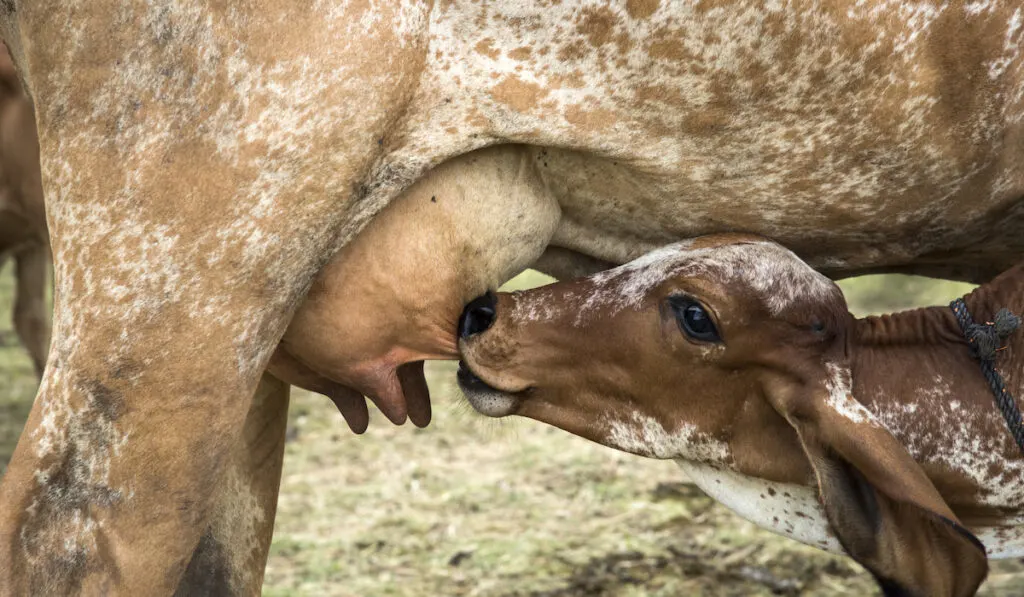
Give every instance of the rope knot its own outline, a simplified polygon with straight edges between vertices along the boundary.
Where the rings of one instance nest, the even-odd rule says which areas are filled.
[[[985,361],[992,361],[999,350],[1003,348],[1005,339],[1020,326],[1020,318],[1005,308],[998,311],[993,321],[982,324],[972,323],[966,326],[964,333],[978,359]]]
[[[994,361],[997,351],[1002,349],[1004,340],[1020,326],[1021,319],[1005,308],[999,310],[991,322],[979,325],[974,322],[963,299],[955,299],[950,305],[962,332],[972,348],[975,355],[979,360],[982,372],[995,398],[996,403],[1018,447],[1024,453],[1024,419],[1015,400],[1006,387],[1004,380],[995,367]]]
[[[1021,318],[1010,311],[1006,308],[1002,308],[996,313],[993,323],[993,328],[1000,339],[1004,340],[1020,326]]]

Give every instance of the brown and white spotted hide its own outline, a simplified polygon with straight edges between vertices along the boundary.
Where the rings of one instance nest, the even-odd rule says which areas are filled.
[[[0,29],[35,105],[55,267],[54,343],[38,397],[0,490],[0,593],[159,595],[175,591],[217,516],[219,488],[235,479],[230,454],[243,434],[258,381],[318,272],[376,214],[438,165],[488,146],[516,144],[532,164],[517,181],[553,198],[561,213],[548,261],[566,271],[628,260],[680,238],[737,228],[771,235],[831,276],[881,270],[918,271],[984,281],[1017,260],[1024,246],[1021,7],[1015,2],[667,2],[362,2],[345,0],[227,3],[174,0],[128,3],[111,0],[8,0],[0,3]],[[523,253],[505,249],[498,260],[474,262],[477,280],[493,280]],[[472,185],[501,184],[500,170],[478,170]],[[401,358],[384,359],[388,366],[423,355],[399,344]],[[240,573],[230,590],[246,594],[252,587]],[[225,558],[257,567],[259,558]]]

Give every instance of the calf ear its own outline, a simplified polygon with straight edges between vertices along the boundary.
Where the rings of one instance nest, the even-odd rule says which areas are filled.
[[[984,548],[975,536],[963,527],[920,467],[901,444],[850,394],[849,369],[829,364],[824,367],[821,383],[800,387],[790,381],[774,380],[765,388],[768,400],[796,431],[815,474],[821,502],[832,529],[848,554],[872,573],[887,596],[973,596],[989,571]]]

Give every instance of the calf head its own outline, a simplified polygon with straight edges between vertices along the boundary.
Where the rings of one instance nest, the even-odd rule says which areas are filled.
[[[542,421],[602,444],[643,456],[699,461],[754,477],[816,486],[825,516],[845,550],[874,574],[888,595],[972,595],[988,571],[983,546],[964,528],[906,449],[852,396],[846,331],[852,321],[839,288],[782,247],[759,237],[732,234],[706,237],[665,247],[614,270],[529,291],[480,297],[465,309],[460,327],[460,385],[477,411],[490,416],[521,415]]]

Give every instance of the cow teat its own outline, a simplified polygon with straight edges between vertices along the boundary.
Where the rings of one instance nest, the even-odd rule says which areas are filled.
[[[423,360],[458,358],[457,336],[483,332],[494,320],[495,295],[487,292],[533,263],[544,250],[557,225],[560,213],[556,201],[523,171],[523,148],[502,146],[470,153],[438,166],[386,207],[320,271],[305,301],[296,312],[268,370],[284,381],[331,397],[356,433],[366,428],[368,414],[350,398],[353,393],[366,396],[396,425],[408,419],[422,427],[431,419],[429,393],[423,371]]]

